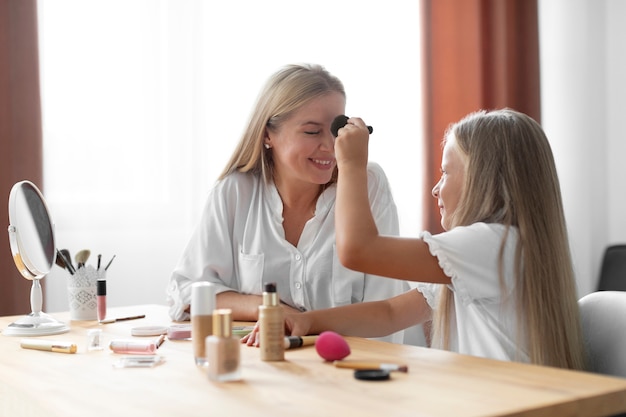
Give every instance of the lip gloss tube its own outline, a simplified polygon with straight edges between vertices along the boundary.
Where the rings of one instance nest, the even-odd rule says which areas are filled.
[[[97,291],[96,295],[97,295],[96,299],[97,305],[97,315],[98,321],[102,321],[106,318],[106,280],[97,280]]]

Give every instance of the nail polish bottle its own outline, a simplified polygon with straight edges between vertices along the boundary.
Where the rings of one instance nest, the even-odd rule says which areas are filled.
[[[275,283],[265,283],[264,288],[262,305],[259,306],[260,344],[261,360],[266,361],[280,361],[284,360],[284,323],[283,310],[280,305]]]
[[[232,335],[232,313],[231,309],[219,309],[214,311],[213,316],[213,335],[206,337],[206,355],[208,362],[208,376],[210,380],[221,382],[236,381],[241,380],[240,357],[240,342],[239,338]]]
[[[213,331],[213,311],[215,308],[216,301],[215,286],[205,281],[192,284],[191,309],[192,339],[193,351],[196,365],[203,366],[207,366],[205,342],[206,337],[212,335]]]

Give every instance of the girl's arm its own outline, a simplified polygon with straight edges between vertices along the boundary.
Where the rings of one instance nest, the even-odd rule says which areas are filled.
[[[319,334],[324,331],[334,331],[345,336],[374,337],[382,337],[414,325],[428,321],[431,317],[431,310],[424,296],[417,290],[410,291],[386,300],[360,303],[327,309],[311,311],[295,315],[288,315],[285,321],[287,330],[290,334],[299,336],[313,334]]]
[[[338,170],[336,213],[336,241],[339,260],[348,268],[370,274],[407,280],[450,284],[450,280],[439,266],[436,257],[432,256],[426,243],[417,238],[403,238],[379,235],[369,204],[367,183],[368,141],[369,135],[366,125],[361,119],[351,118],[346,126],[341,129],[335,143],[335,148]]]

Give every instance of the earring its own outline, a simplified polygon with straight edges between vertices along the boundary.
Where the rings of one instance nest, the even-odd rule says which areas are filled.
[[[267,143],[264,144],[264,145],[266,149],[270,149],[272,147]]]

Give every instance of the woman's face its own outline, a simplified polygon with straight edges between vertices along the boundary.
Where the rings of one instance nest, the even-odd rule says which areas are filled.
[[[465,161],[464,156],[459,148],[458,148],[454,134],[450,133],[447,139],[444,147],[442,156],[441,177],[432,190],[432,195],[437,199],[441,217],[441,224],[444,230],[450,230],[451,226],[452,217],[458,206],[465,180]]]
[[[330,131],[330,126],[335,116],[345,113],[345,97],[339,93],[333,92],[311,100],[295,112],[290,118],[286,120],[274,131],[267,130],[267,137],[265,143],[271,147],[274,166],[275,181],[286,182],[298,182],[318,184],[325,184],[329,182],[336,164],[334,149],[334,138]]]

